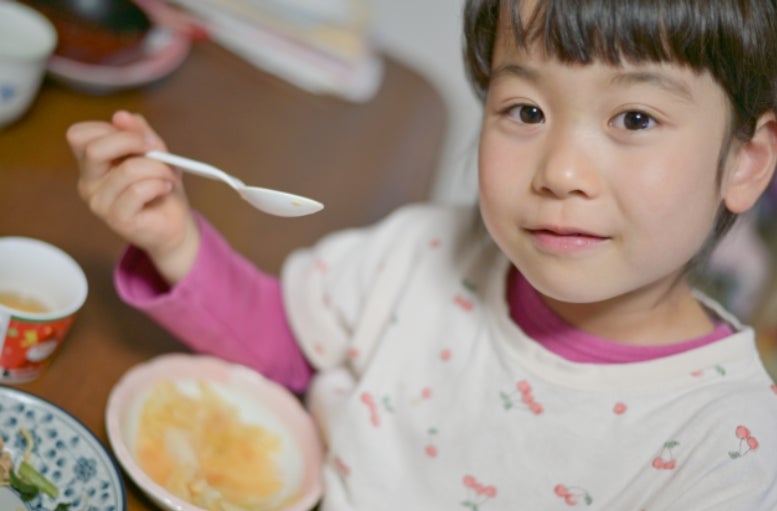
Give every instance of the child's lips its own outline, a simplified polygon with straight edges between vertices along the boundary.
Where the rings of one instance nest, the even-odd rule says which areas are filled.
[[[540,227],[527,229],[527,231],[536,245],[547,251],[554,252],[573,252],[585,250],[597,247],[610,239],[609,237],[594,233],[581,229],[566,227]]]

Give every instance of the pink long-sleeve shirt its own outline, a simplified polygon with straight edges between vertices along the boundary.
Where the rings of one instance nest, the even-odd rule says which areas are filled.
[[[253,368],[297,393],[305,392],[314,372],[297,343],[286,317],[279,279],[263,272],[233,250],[220,234],[202,217],[197,218],[201,234],[201,245],[192,271],[172,288],[164,282],[145,253],[133,247],[127,249],[116,268],[115,281],[118,293],[125,302],[144,312],[196,351],[215,355]],[[566,323],[544,304],[540,296],[516,270],[509,273],[507,298],[512,318],[529,336],[557,355],[575,362],[600,364],[638,362],[672,355],[708,344],[731,334],[733,328],[720,321],[712,333],[702,337],[670,345],[648,346],[633,346],[602,339],[577,330]]]

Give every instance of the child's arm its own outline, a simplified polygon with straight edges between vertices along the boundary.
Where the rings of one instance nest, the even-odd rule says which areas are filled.
[[[144,153],[152,149],[165,150],[165,145],[142,117],[121,111],[108,122],[87,121],[73,125],[67,132],[67,139],[79,164],[78,192],[95,214],[131,245],[116,273],[117,289],[124,300],[146,313],[192,348],[252,367],[296,391],[304,390],[312,373],[287,324],[277,279],[262,273],[232,250],[222,238],[190,209],[178,174],[165,164],[143,157]]]
[[[127,250],[116,270],[116,289],[125,302],[147,314],[195,351],[206,353],[251,367],[297,393],[306,389],[313,371],[307,362],[288,323],[278,279],[259,270],[249,261],[233,250],[226,240],[202,216],[196,216],[201,236],[201,244],[192,270],[171,289],[158,274],[146,254],[134,247]]]
[[[81,196],[95,214],[124,239],[147,253],[160,273],[168,283],[173,284],[183,278],[193,265],[199,243],[199,233],[187,201],[179,175],[167,165],[142,157],[150,149],[165,150],[165,145],[141,116],[119,111],[113,115],[111,122],[88,121],[72,125],[67,132],[67,139],[79,165],[78,189]]]

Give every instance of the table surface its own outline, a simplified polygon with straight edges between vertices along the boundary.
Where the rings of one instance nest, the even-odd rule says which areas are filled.
[[[294,219],[274,218],[256,211],[222,184],[194,177],[185,179],[192,206],[204,213],[234,246],[262,268],[276,273],[289,249],[311,243],[330,230],[371,223],[401,204],[427,198],[445,130],[445,107],[439,94],[416,72],[387,57],[385,77],[377,96],[366,104],[350,104],[334,98],[308,94],[249,65],[212,42],[197,43],[183,65],[164,80],[142,88],[105,95],[84,94],[47,79],[30,111],[18,122],[0,131],[0,234],[41,238],[66,250],[83,266],[91,289],[87,300],[66,340],[41,378],[17,387],[55,403],[76,416],[108,446],[104,423],[104,409],[112,386],[129,367],[164,353],[186,350],[173,337],[144,316],[118,301],[112,283],[112,269],[124,243],[95,217],[77,196],[75,162],[64,140],[65,129],[75,121],[107,118],[119,108],[143,113],[168,144],[171,151],[207,161],[232,172],[248,183],[296,192],[321,200],[327,208],[314,216]],[[156,509],[126,478],[128,511]]]

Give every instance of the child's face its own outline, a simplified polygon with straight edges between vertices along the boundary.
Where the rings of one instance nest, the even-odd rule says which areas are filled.
[[[686,68],[672,64],[566,65],[537,51],[516,50],[509,33],[496,42],[491,83],[485,105],[479,156],[480,205],[485,223],[499,246],[538,290],[553,299],[566,302],[596,302],[636,293],[656,298],[669,289],[687,262],[694,256],[708,236],[722,198],[717,179],[722,147],[727,139],[728,102],[722,89],[708,74],[697,74]],[[724,169],[731,165],[724,159]]]

